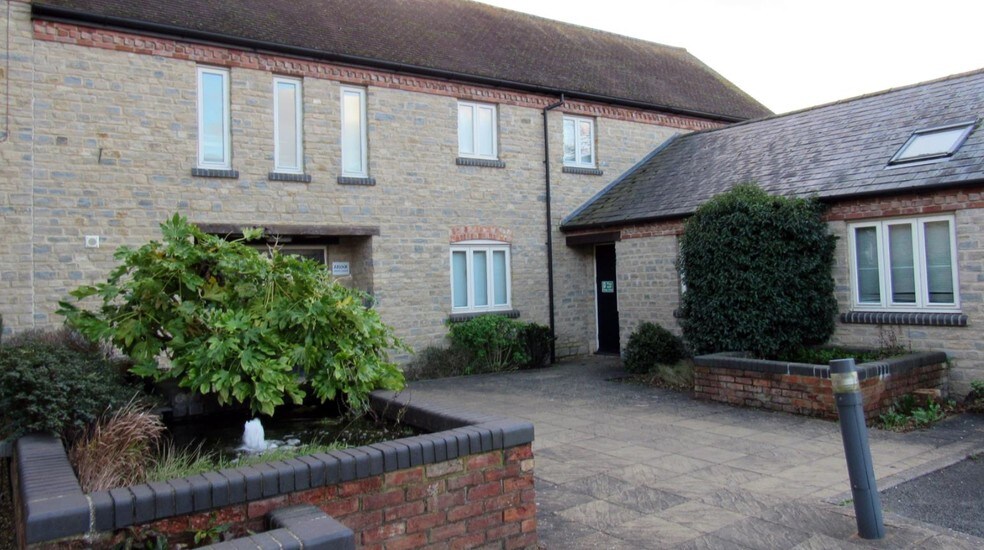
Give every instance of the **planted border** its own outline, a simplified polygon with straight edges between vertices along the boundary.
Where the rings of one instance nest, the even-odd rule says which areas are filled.
[[[694,393],[696,398],[732,404],[827,418],[837,418],[837,410],[831,386],[829,366],[754,359],[741,352],[723,352],[695,357]],[[918,352],[896,357],[857,365],[866,418],[870,419],[883,413],[898,398],[917,389],[926,388],[944,388],[947,378],[946,368],[947,356],[942,352]]]
[[[19,540],[26,545],[59,541],[77,545],[82,536],[92,544],[119,529],[134,526],[151,526],[162,531],[185,529],[210,517],[254,530],[266,528],[265,519],[270,511],[298,504],[314,504],[353,530],[358,544],[378,543],[387,540],[426,544],[443,540],[482,544],[504,540],[510,547],[533,547],[536,543],[535,505],[531,444],[534,436],[532,423],[471,413],[411,401],[407,395],[376,391],[371,396],[371,407],[377,412],[432,433],[355,448],[176,479],[84,494],[79,486],[59,440],[53,436],[34,434],[17,441],[15,473]]]

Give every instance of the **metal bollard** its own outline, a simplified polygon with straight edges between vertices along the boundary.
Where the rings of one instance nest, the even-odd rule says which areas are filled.
[[[880,539],[885,536],[880,499],[877,489],[871,456],[859,382],[854,358],[829,361],[831,383],[837,405],[859,534],[862,539]]]

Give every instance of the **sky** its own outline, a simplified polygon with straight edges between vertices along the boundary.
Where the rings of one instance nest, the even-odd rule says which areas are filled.
[[[964,72],[984,67],[984,0],[812,0],[480,0],[485,3],[685,49],[776,113],[781,113]]]

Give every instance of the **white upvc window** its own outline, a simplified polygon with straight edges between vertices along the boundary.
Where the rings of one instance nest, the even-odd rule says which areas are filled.
[[[891,219],[849,224],[850,270],[853,306],[857,309],[923,311],[952,311],[960,309],[956,260],[955,224],[953,216],[933,216],[905,219]]]
[[[497,159],[497,118],[495,105],[460,101],[458,105],[458,122],[459,156],[464,157],[487,159]]]
[[[198,67],[198,164],[199,168],[231,169],[231,133],[230,110],[229,71],[225,69],[205,67]]]
[[[457,243],[451,246],[451,269],[452,311],[456,313],[507,310],[511,309],[510,249],[508,244],[492,241],[468,241],[463,243]]]
[[[279,77],[274,77],[273,82],[274,116],[274,168],[275,172],[296,173],[303,173],[303,145],[302,130],[303,126],[302,93],[302,81],[298,79]]]
[[[594,120],[590,118],[564,116],[563,121],[563,162],[565,166],[588,168],[596,168],[594,129]]]
[[[348,177],[368,177],[367,150],[367,135],[366,90],[362,88],[343,86],[341,90],[341,145],[342,175]]]

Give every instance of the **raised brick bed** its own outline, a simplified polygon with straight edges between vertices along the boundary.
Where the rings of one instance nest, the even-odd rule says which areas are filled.
[[[695,357],[694,392],[696,398],[744,406],[768,409],[810,416],[838,418],[827,366],[752,359],[741,353],[719,353]],[[898,398],[917,389],[928,388],[945,389],[947,377],[947,355],[941,352],[920,352],[875,362],[861,364],[857,366],[864,402],[865,416],[870,419],[883,413]]]
[[[242,536],[275,528],[285,529],[270,512],[299,505],[313,505],[352,531],[351,542],[338,547],[393,549],[447,544],[451,547],[493,546],[499,548],[535,548],[537,543],[532,449],[533,427],[531,423],[466,413],[410,402],[408,397],[377,391],[372,398],[373,409],[389,417],[400,415],[406,423],[434,433],[361,447],[161,482],[83,494],[58,439],[45,435],[28,436],[17,442],[15,468],[19,542],[33,548],[108,547],[113,532],[127,527],[181,535],[210,525],[229,524],[231,533]]]

